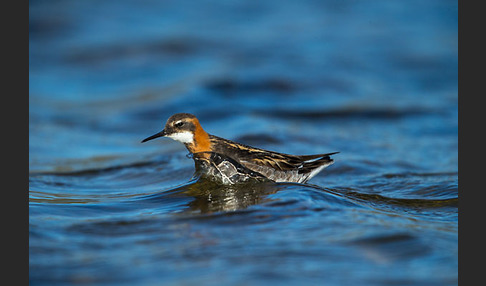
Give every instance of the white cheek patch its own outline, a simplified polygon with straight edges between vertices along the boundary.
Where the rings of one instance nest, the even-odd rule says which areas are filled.
[[[181,133],[176,133],[166,136],[174,140],[178,141],[182,143],[193,143],[193,134],[190,132],[179,132]]]

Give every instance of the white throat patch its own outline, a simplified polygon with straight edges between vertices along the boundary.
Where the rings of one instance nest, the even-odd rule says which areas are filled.
[[[187,131],[184,132],[176,133],[165,136],[168,137],[174,140],[178,141],[182,143],[193,143],[193,135],[191,132]]]

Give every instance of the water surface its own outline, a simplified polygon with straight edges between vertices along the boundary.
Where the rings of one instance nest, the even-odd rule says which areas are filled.
[[[457,1],[374,1],[370,3],[351,1],[237,1],[140,1],[42,1],[29,3],[29,280],[32,285],[82,284],[177,285],[377,285],[456,285],[458,259],[457,46]],[[191,178],[195,167],[182,144],[164,138],[141,144],[140,140],[161,130],[168,117],[177,112],[193,112],[209,133],[262,148],[293,154],[341,152],[333,156],[336,162],[305,184],[267,183],[226,187]]]

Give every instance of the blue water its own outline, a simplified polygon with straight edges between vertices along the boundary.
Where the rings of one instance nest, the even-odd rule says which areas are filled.
[[[265,1],[29,1],[29,278],[31,285],[81,284],[142,285],[425,285],[458,285],[458,186],[457,1]],[[194,113],[209,133],[261,148],[292,154],[341,152],[333,156],[336,162],[305,184],[269,183],[225,187],[191,179],[195,167],[183,145],[167,138],[140,144],[141,140],[161,130],[169,115],[180,112]]]

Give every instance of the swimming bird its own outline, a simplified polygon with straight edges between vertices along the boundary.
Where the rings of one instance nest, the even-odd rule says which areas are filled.
[[[167,121],[163,130],[142,140],[141,143],[160,137],[167,137],[183,143],[194,160],[196,167],[196,172],[220,181],[226,184],[232,184],[252,179],[263,180],[268,180],[276,182],[290,182],[305,183],[325,168],[334,163],[330,156],[340,152],[310,155],[292,155],[275,152],[253,147],[209,134],[203,129],[196,116],[188,113],[178,113],[171,116]]]

